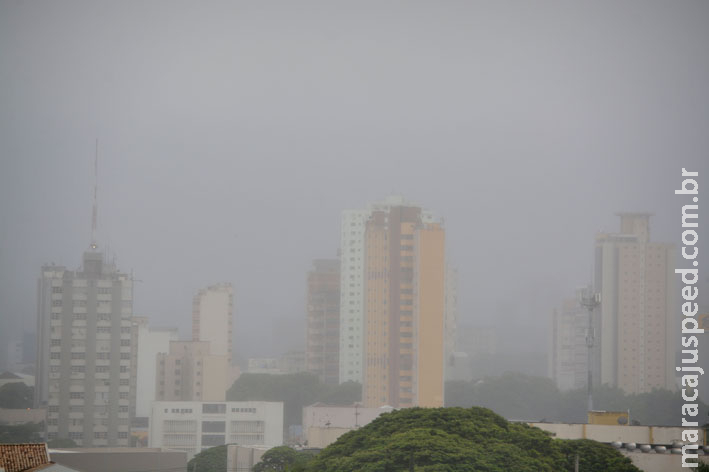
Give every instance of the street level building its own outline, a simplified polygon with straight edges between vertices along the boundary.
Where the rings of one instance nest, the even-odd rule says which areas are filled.
[[[226,444],[238,444],[244,446],[260,446],[275,447],[283,444],[283,403],[279,402],[154,402],[152,410],[150,424],[150,447],[185,451],[188,455],[188,459],[205,449]]]

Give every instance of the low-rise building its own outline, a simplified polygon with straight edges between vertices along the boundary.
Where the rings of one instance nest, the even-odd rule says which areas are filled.
[[[681,465],[682,427],[648,426],[635,426],[611,424],[576,424],[554,423],[528,423],[548,432],[554,437],[560,439],[588,439],[613,445],[624,455],[630,458],[635,466],[646,472],[679,472],[684,470]],[[705,454],[709,451],[709,447],[699,448],[699,460],[706,463],[709,458]],[[700,429],[699,444],[706,444],[704,430]]]
[[[366,425],[383,413],[391,412],[395,409],[390,406],[384,406],[377,408],[365,408],[360,404],[356,403],[348,406],[333,406],[321,403],[317,403],[303,408],[303,431],[307,447],[323,448],[336,441],[342,434]]]
[[[155,402],[151,411],[149,442],[150,447],[161,447],[184,451],[191,457],[205,449],[226,444],[275,447],[283,444],[283,402],[274,402],[244,401],[246,402]]]

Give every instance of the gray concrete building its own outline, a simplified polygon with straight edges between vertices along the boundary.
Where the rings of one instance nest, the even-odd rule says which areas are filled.
[[[47,408],[47,439],[68,438],[83,446],[129,446],[129,429],[132,393],[131,374],[132,341],[131,337],[132,295],[133,282],[130,275],[119,271],[93,246],[84,253],[82,268],[73,271],[61,266],[44,266],[38,282],[37,365],[35,405]]]

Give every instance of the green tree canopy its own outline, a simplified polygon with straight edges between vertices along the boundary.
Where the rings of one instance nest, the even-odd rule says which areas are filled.
[[[335,387],[323,384],[316,375],[308,372],[299,373],[279,375],[247,373],[242,374],[234,383],[227,393],[227,401],[271,401],[284,403],[284,426],[302,424],[302,407],[319,402],[345,406],[361,399],[361,384],[353,382],[347,382]]]
[[[555,472],[573,469],[574,455],[579,454],[581,463],[589,467],[581,470],[612,470],[616,472],[640,472],[628,459],[610,446],[591,441],[568,441],[553,439],[545,432],[522,423],[510,423],[486,408],[441,408],[437,409],[409,408],[384,414],[365,427],[345,434],[309,462],[307,470],[313,472],[383,472],[414,471],[507,472],[511,470],[518,472]]]
[[[587,397],[586,388],[563,392],[559,390],[551,379],[515,373],[507,373],[497,377],[491,377],[469,382],[447,382],[445,393],[445,405],[465,407],[480,406],[492,409],[508,419],[530,421],[551,421],[571,423],[585,423],[587,419],[586,413]],[[678,426],[682,417],[676,414],[680,409],[683,402],[681,396],[668,390],[655,390],[648,393],[629,395],[619,389],[606,386],[602,386],[594,389],[594,404],[597,409],[612,411],[630,411],[631,420],[646,425]],[[706,405],[700,404],[701,410],[706,411]]]
[[[226,471],[227,465],[227,445],[223,445],[210,448],[197,454],[188,462],[187,469],[188,472],[222,472]]]
[[[11,382],[0,387],[0,408],[15,409],[20,409],[31,408],[33,404],[33,393],[34,389],[21,382]]]
[[[260,462],[253,466],[253,472],[300,472],[305,471],[306,466],[313,456],[312,452],[301,451],[297,451],[287,446],[280,446],[268,450],[262,457]]]
[[[42,423],[24,423],[26,424],[14,425],[0,425],[0,443],[10,443],[14,444],[23,443],[37,443],[42,441],[39,433],[42,429]]]

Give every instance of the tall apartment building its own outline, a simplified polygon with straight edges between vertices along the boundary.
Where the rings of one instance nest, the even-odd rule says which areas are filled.
[[[231,364],[232,358],[232,328],[233,306],[233,286],[228,283],[222,283],[200,290],[193,299],[193,328],[192,337],[194,341],[209,341],[211,355],[227,355]]]
[[[307,318],[306,341],[306,370],[318,375],[321,381],[329,385],[337,385],[339,381],[340,305],[340,260],[320,259],[313,262],[313,269],[308,273],[307,284]]]
[[[401,205],[374,210],[365,225],[364,278],[364,354],[363,399],[366,407],[389,405],[395,407],[423,406],[430,407],[443,406],[445,339],[445,283],[446,275],[445,252],[445,233],[440,224],[430,221],[418,207]]]
[[[224,401],[228,385],[229,359],[227,355],[213,355],[210,351],[210,343],[206,341],[170,341],[168,354],[162,353],[157,354],[155,383],[156,401]]]
[[[601,312],[596,320],[597,354],[601,383],[621,388],[629,394],[648,392],[655,388],[674,389],[675,343],[675,323],[672,314],[676,309],[673,303],[674,283],[671,244],[650,242],[649,215],[645,213],[620,213],[621,226],[619,234],[597,234],[595,245],[595,288],[602,293]]]
[[[380,202],[372,204],[364,209],[348,210],[342,211],[340,243],[341,256],[340,275],[340,335],[339,378],[340,384],[348,381],[363,382],[364,350],[363,338],[364,328],[364,293],[365,273],[364,260],[365,244],[364,235],[366,223],[374,210],[385,211],[392,207],[406,205],[404,199],[399,196],[390,196]],[[422,209],[421,214],[422,220],[433,221],[433,216],[428,212]]]
[[[587,384],[588,349],[586,339],[588,332],[588,310],[580,305],[580,294],[577,293],[577,297],[563,300],[560,310],[554,310],[552,321],[552,333],[551,352],[549,358],[549,374],[560,390],[567,390],[584,388]]]
[[[47,407],[47,439],[68,438],[85,447],[96,446],[128,446],[132,391],[132,352],[131,328],[132,306],[132,278],[127,274],[119,272],[92,244],[92,249],[84,253],[82,267],[74,272],[60,266],[44,266],[38,282],[37,369],[35,392],[35,405]]]

